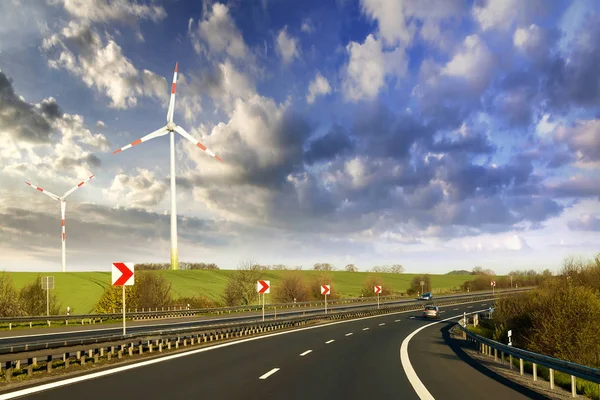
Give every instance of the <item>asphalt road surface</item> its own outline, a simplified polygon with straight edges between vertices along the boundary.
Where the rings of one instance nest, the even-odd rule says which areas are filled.
[[[122,323],[112,323],[99,325],[73,325],[68,327],[23,329],[8,331],[0,331],[0,347],[8,347],[26,344],[43,343],[50,341],[62,341],[72,339],[78,339],[99,337],[111,335],[120,335],[122,331]],[[127,321],[127,334],[141,333],[163,329],[198,327],[221,323],[262,321],[262,313],[253,312],[229,316],[182,317],[170,319]],[[277,312],[277,317],[285,317],[320,314],[324,313],[324,308],[313,308],[311,309],[288,309],[282,312]],[[376,306],[377,302],[371,303],[350,304],[328,307],[328,310],[341,311],[372,307]],[[411,303],[416,299],[403,299],[381,303],[386,305]],[[274,312],[265,312],[265,318],[269,319],[274,316]],[[452,296],[438,296],[433,301],[454,297]]]
[[[419,399],[401,364],[400,351],[402,341],[415,330],[434,321],[421,319],[420,312],[405,312],[336,323],[269,335],[263,338],[252,338],[201,349],[138,363],[139,367],[116,367],[113,373],[31,394],[25,398],[62,400],[86,398],[86,400],[148,398],[195,399],[199,398],[220,399],[348,399],[383,398]],[[449,325],[445,321],[426,328],[414,336],[408,347],[409,358],[418,376],[436,399],[509,399],[531,398],[525,388],[506,386],[463,360],[445,342],[443,329]],[[465,312],[487,309],[491,304],[490,300],[466,305],[442,307],[442,319],[461,315]]]

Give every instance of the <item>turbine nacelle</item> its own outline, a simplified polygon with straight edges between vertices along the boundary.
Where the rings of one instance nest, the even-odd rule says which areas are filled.
[[[166,128],[169,132],[171,132],[175,131],[176,127],[177,127],[175,123],[171,121],[167,123]]]

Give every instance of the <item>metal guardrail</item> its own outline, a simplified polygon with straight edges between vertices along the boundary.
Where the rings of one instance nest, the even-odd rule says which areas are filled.
[[[238,322],[209,326],[164,329],[150,332],[72,340],[50,342],[0,348],[0,366],[5,380],[10,381],[15,373],[25,373],[29,376],[33,375],[34,369],[50,372],[56,367],[68,368],[71,362],[83,365],[91,359],[95,364],[105,359],[110,361],[113,356],[120,358],[127,354],[131,356],[148,352],[170,350],[174,344],[176,349],[185,346],[255,335],[271,331],[299,327],[313,322],[351,319],[395,312],[416,310],[423,308],[423,302],[414,301],[407,304],[389,303],[382,305],[379,309],[375,306],[365,309],[338,311],[332,310],[326,314],[297,317],[289,317],[259,321]],[[494,299],[514,294],[514,292],[503,292],[505,293],[471,295],[471,298],[457,298],[436,300],[436,304],[441,306],[467,303]],[[45,361],[40,365],[37,359]]]
[[[181,335],[185,333],[212,330],[236,329],[249,324],[257,325],[258,320],[236,321],[227,323],[209,324],[202,320],[203,325],[185,327],[151,330],[123,335],[115,335],[95,336],[91,338],[87,338],[33,342],[26,344],[15,345],[0,348],[0,355],[51,349],[56,348],[86,345],[97,343],[125,340],[151,336],[161,336],[173,334]],[[423,301],[413,301],[406,303],[389,303],[382,305],[378,310],[376,305],[355,310],[328,310],[327,314],[317,311],[314,315],[268,318],[265,323],[276,321],[310,321],[316,319],[329,318],[336,315],[349,315],[381,310],[420,310],[424,305]],[[472,295],[466,298],[447,298],[435,302],[439,306],[487,300],[492,300],[496,298],[514,294],[512,291],[494,294]]]
[[[202,309],[159,310],[151,311],[130,311],[126,314],[128,319],[140,319],[167,318],[200,315],[205,314],[221,314],[235,312],[257,312],[262,310],[262,305],[245,305],[243,306],[206,308]],[[63,315],[6,317],[0,319],[0,324],[11,324],[55,321],[92,320],[121,319],[122,315],[120,311],[115,313],[93,314]],[[304,301],[306,302],[286,303],[275,303],[265,304],[265,309],[271,310],[274,309],[305,308],[323,306],[325,301]],[[328,300],[328,305],[358,304],[368,302],[375,302],[377,297],[367,297],[365,298],[351,298],[332,300]],[[475,295],[492,294],[492,291],[484,291],[480,292],[474,292],[452,295],[434,296],[433,301],[453,298],[470,297]],[[415,301],[405,297],[391,295],[393,296],[381,296],[380,301],[391,301],[397,300],[397,303]],[[510,292],[513,293],[531,290],[532,286],[524,288],[499,290],[494,293],[498,294]]]
[[[576,385],[574,377],[599,384],[599,394],[600,392],[600,369],[595,368],[559,359],[525,350],[504,344],[482,336],[471,331],[465,326],[465,322],[462,318],[458,324],[461,330],[466,336],[470,340],[479,344],[482,353],[490,355],[494,349],[494,357],[497,358],[497,352],[501,352],[501,359],[504,360],[504,354],[520,359],[520,372],[523,376],[523,361],[530,361],[534,366],[534,379],[537,379],[537,365],[544,366],[550,370],[551,388],[554,388],[554,384],[553,371],[559,371],[572,376],[572,393],[574,398],[576,395]],[[512,369],[512,358],[510,364]]]

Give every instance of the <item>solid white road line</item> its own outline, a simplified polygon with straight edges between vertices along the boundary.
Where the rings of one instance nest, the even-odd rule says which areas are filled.
[[[14,391],[0,395],[0,400],[7,400],[48,390],[113,374],[158,363],[172,360],[222,348],[236,345],[257,340],[262,340],[276,336],[292,334],[298,332],[315,329],[319,329],[335,325],[360,321],[369,319],[385,317],[392,315],[405,314],[414,311],[412,310],[391,313],[333,322],[325,324],[300,328],[287,331],[273,333],[261,336],[252,337],[215,345],[185,352],[170,355],[126,365],[75,377]],[[367,330],[370,328],[365,328],[362,330]]]
[[[263,375],[258,378],[260,379],[266,379],[273,374],[280,370],[280,368],[273,368],[273,369]]]
[[[300,356],[304,356],[312,352],[312,350],[308,350],[300,354]]]
[[[379,326],[381,326],[385,325],[385,323],[380,323]]]
[[[333,340],[330,340],[324,343],[328,344],[333,342],[336,340],[331,339]]]
[[[362,329],[364,330],[363,331],[369,330],[369,328],[367,327]]]
[[[421,400],[436,400],[430,393],[419,378],[410,362],[408,351],[408,344],[413,337],[422,330],[430,326],[443,322],[462,317],[461,315],[451,317],[425,325],[415,330],[404,339],[401,345],[400,352],[400,357],[402,366],[407,377],[413,388]],[[473,312],[468,315],[476,313],[477,312]]]
[[[354,334],[351,332],[349,333],[348,333],[344,336],[350,336]]]

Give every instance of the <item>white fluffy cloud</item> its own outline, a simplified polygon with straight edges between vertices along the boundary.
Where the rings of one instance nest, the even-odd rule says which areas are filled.
[[[362,99],[371,99],[375,97],[385,85],[387,76],[396,76],[401,77],[406,73],[407,65],[403,48],[399,47],[392,51],[384,51],[383,46],[381,41],[370,33],[362,44],[355,42],[350,42],[346,48],[350,58],[347,65],[344,68],[344,80],[342,85],[346,100],[356,101]]]
[[[314,80],[310,82],[308,89],[308,93],[306,99],[309,104],[312,104],[319,95],[323,95],[331,93],[331,87],[327,79],[318,71],[317,74],[314,79]]]
[[[140,19],[149,19],[156,22],[166,18],[166,12],[162,6],[154,5],[146,5],[128,0],[58,0],[70,14],[78,18],[96,22],[127,21],[132,21]]]
[[[473,17],[478,23],[482,31],[493,30],[509,30],[515,22],[520,23],[525,23],[530,17],[532,11],[537,7],[544,7],[545,4],[541,4],[536,0],[531,1],[511,0],[488,0],[481,4],[477,4],[473,7],[472,12]]]
[[[414,0],[361,0],[361,7],[364,13],[373,20],[377,20],[379,33],[387,46],[395,46],[402,42],[404,48],[411,43],[418,31],[426,41],[440,45],[444,45],[447,39],[447,34],[441,30],[441,21],[451,18],[459,18],[465,10],[466,4],[463,0],[430,0],[426,1]],[[416,20],[423,22],[419,30]]]
[[[188,25],[188,32],[192,40],[193,46],[197,53],[201,53],[204,49],[211,53],[227,55],[235,59],[243,59],[248,55],[249,51],[244,41],[241,33],[229,13],[229,9],[226,5],[219,3],[214,3],[209,11],[204,4],[203,20],[198,22],[195,28],[193,18],[190,18]],[[202,41],[208,45],[207,49],[202,45]]]
[[[288,34],[287,29],[286,25],[278,34],[276,40],[276,48],[277,52],[281,57],[285,65],[292,62],[294,58],[298,58],[300,54],[299,43],[298,39],[293,37]]]
[[[165,178],[159,177],[152,171],[146,169],[138,168],[137,175],[132,176],[122,173],[116,175],[110,187],[102,191],[106,199],[115,204],[131,206],[137,208],[141,208],[150,210],[161,203],[168,192],[168,186]]]
[[[60,33],[56,33],[44,39],[41,48],[47,54],[49,66],[53,68],[63,68],[77,76],[90,88],[94,88],[110,98],[110,107],[123,109],[136,106],[138,96],[153,97],[165,101],[168,97],[168,87],[165,79],[148,70],[138,70],[133,64],[123,53],[122,48],[109,36],[105,42],[99,33],[92,27],[85,23],[71,21]]]
[[[458,51],[443,69],[443,73],[450,76],[459,77],[469,82],[472,87],[478,91],[485,89],[488,85],[492,75],[495,62],[495,58],[481,38],[476,35],[471,35],[466,37],[462,45]]]

